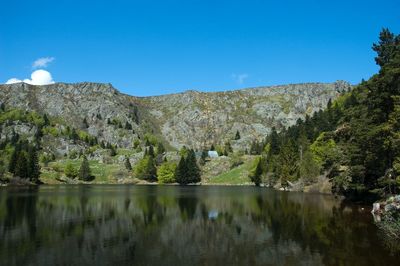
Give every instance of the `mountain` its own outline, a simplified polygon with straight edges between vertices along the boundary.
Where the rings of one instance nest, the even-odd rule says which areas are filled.
[[[237,130],[241,136],[240,140],[232,141],[233,149],[243,149],[249,147],[252,140],[257,139],[261,140],[275,127],[279,130],[295,124],[297,120],[325,108],[329,100],[335,99],[340,93],[349,90],[350,86],[347,82],[339,81],[334,83],[311,83],[253,88],[231,91],[209,93],[194,91],[188,91],[181,93],[150,97],[135,97],[121,93],[110,84],[90,83],[86,82],[73,84],[59,83],[42,86],[37,86],[21,83],[6,85],[0,85],[0,102],[6,106],[23,110],[32,111],[55,118],[60,122],[56,126],[60,132],[67,126],[78,129],[102,141],[116,145],[122,148],[131,148],[135,140],[142,139],[146,134],[155,136],[159,139],[168,147],[178,149],[184,145],[198,149],[208,147],[212,144],[222,144],[226,141],[233,139]],[[67,151],[64,144],[56,148],[60,156]],[[21,129],[21,127],[13,126],[13,130],[17,131]]]

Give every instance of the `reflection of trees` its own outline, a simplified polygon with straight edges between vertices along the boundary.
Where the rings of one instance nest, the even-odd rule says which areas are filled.
[[[191,220],[194,218],[196,212],[198,200],[197,200],[196,196],[192,197],[179,197],[178,200],[178,204],[181,214],[182,219],[184,220],[188,219]]]
[[[37,193],[37,187],[25,187],[27,188],[17,189],[10,188],[5,194],[5,206],[0,206],[0,208],[5,208],[5,215],[0,225],[0,262],[2,262],[3,253],[13,252],[18,251],[20,246],[21,236],[22,234],[31,243],[35,241],[37,233],[36,215]],[[15,258],[17,262],[19,261],[23,262],[27,258],[21,254],[17,254],[19,255]],[[8,241],[10,233],[18,239],[18,242]],[[30,244],[25,248],[31,248]],[[23,224],[23,228],[19,227]],[[1,198],[0,202],[2,202]]]
[[[304,251],[308,250],[315,251],[322,255],[323,263],[327,265],[339,265],[343,264],[356,265],[362,265],[379,264],[383,261],[390,261],[395,258],[388,258],[386,252],[379,243],[376,237],[376,229],[370,220],[369,213],[360,213],[358,206],[334,205],[327,209],[321,209],[316,205],[306,201],[309,197],[305,195],[298,196],[290,193],[278,193],[276,197],[270,198],[263,200],[258,196],[257,203],[261,211],[251,218],[256,222],[267,221],[268,226],[271,230],[275,245],[282,241],[294,241],[299,244]],[[374,250],[374,256],[371,255],[371,250]],[[304,197],[300,202],[299,197]],[[322,195],[319,199],[323,200]]]
[[[262,189],[238,188],[221,188],[214,194],[203,188],[159,187],[101,186],[43,188],[27,193],[8,190],[0,195],[0,262],[7,264],[39,264],[44,261],[48,264],[154,264],[170,265],[189,264],[259,265],[272,264],[325,264],[329,265],[378,263],[383,261],[390,265],[396,257],[383,257],[387,254],[379,244],[369,216],[365,216],[356,209],[343,205],[323,196],[276,192]],[[210,212],[218,213],[216,217],[210,218]]]
[[[15,227],[15,225],[22,223],[26,223],[30,238],[34,239],[36,231],[36,214],[37,188],[35,187],[29,187],[25,188],[17,194],[12,191],[7,193],[6,202],[6,215],[4,221],[3,234],[9,228]],[[15,212],[16,209],[19,212]]]

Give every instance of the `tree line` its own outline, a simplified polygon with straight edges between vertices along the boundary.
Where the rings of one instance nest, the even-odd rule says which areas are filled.
[[[178,183],[184,185],[192,183],[197,183],[201,181],[200,171],[194,150],[183,147],[180,152],[181,156],[178,165],[174,162],[168,162],[166,158],[163,154],[165,150],[163,146],[159,142],[155,151],[154,148],[149,142],[149,146],[145,149],[144,156],[135,166],[133,173],[135,177],[152,182],[157,181],[161,183]],[[127,169],[132,168],[128,158],[126,158],[125,165]]]

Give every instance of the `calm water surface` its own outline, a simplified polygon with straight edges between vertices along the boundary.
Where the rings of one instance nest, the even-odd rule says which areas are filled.
[[[0,265],[7,265],[395,265],[399,265],[400,256],[389,252],[379,237],[370,213],[359,206],[344,204],[329,196],[279,192],[267,189],[250,187],[181,187],[174,186],[81,185],[71,186],[41,186],[37,188],[0,188]]]

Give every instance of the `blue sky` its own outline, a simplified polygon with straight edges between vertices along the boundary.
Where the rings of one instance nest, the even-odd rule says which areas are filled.
[[[139,96],[165,94],[192,89],[207,91],[215,91],[267,85],[308,82],[332,82],[341,78],[354,84],[378,71],[373,59],[374,54],[370,46],[376,41],[381,27],[388,27],[395,33],[400,33],[400,0],[367,1],[257,1],[253,0],[239,1],[196,0],[176,1],[77,1],[73,0],[41,1],[20,1],[2,1],[0,21],[0,83],[4,83],[11,78],[29,79],[33,70],[44,69],[50,73],[55,82],[79,82],[84,81],[109,82],[123,92]],[[48,58],[43,61],[36,61],[41,58]]]

